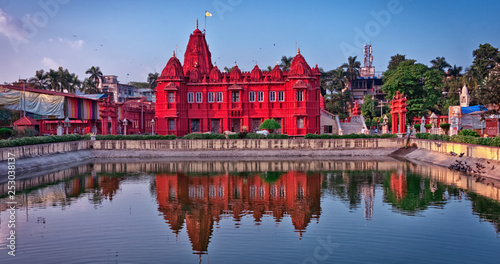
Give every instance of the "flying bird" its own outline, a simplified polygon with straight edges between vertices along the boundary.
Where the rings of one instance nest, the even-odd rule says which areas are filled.
[[[460,153],[459,157],[464,157],[462,156],[466,153]]]
[[[450,151],[450,154],[453,156],[457,156],[457,153],[456,153],[452,151]]]

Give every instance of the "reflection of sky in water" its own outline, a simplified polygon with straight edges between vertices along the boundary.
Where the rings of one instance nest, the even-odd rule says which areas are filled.
[[[496,263],[496,258],[491,255],[500,245],[494,225],[477,215],[485,200],[466,193],[457,188],[411,174],[358,172],[351,173],[327,172],[321,173],[292,173],[293,177],[286,174],[272,178],[273,174],[250,173],[237,175],[217,174],[213,176],[166,173],[150,173],[143,176],[99,173],[93,178],[89,174],[30,191],[28,198],[30,204],[28,212],[22,206],[17,212],[17,263],[163,263],[196,263],[200,259],[205,263],[265,263],[299,263],[315,261],[315,251],[323,256],[326,263],[368,262],[373,263],[445,263],[449,262],[472,263]],[[266,187],[285,185],[283,199],[268,197],[265,203],[259,203],[259,184]],[[217,189],[211,189],[209,184],[223,179],[227,180],[224,199],[217,200]],[[1,211],[0,235],[4,238],[7,234],[8,211]],[[0,254],[7,254],[4,239],[0,241]],[[263,205],[266,209],[259,215],[253,211]],[[209,249],[201,254],[193,254],[204,246]],[[174,227],[178,218],[182,218],[176,232]],[[277,212],[285,212],[278,223]],[[320,212],[316,212],[315,205],[320,203]],[[241,210],[235,219],[234,209]],[[300,230],[296,230],[299,224],[306,225]],[[315,188],[322,193],[315,197]],[[271,196],[270,188],[263,193]],[[281,195],[279,188],[274,195]],[[210,200],[210,207],[203,200]],[[19,199],[27,199],[24,193]],[[158,198],[167,201],[158,203]],[[417,209],[408,212],[408,207]]]

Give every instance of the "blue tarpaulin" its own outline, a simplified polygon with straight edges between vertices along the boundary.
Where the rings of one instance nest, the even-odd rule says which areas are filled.
[[[475,112],[481,111],[485,111],[488,109],[482,105],[474,105],[476,106],[462,107],[461,106],[461,110],[462,114],[469,114]]]

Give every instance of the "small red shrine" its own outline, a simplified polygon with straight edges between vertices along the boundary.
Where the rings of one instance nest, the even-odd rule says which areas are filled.
[[[241,71],[236,64],[229,73],[221,72],[217,66],[212,64],[211,55],[203,32],[196,28],[190,36],[184,57],[183,66],[175,54],[170,58],[157,81],[155,108],[158,134],[174,134],[179,137],[189,133],[202,133],[206,132],[219,133],[226,131],[240,132],[246,128],[249,131],[256,131],[262,122],[266,119],[274,118],[282,126],[281,133],[292,135],[302,135],[319,132],[320,126],[320,73],[318,67],[311,68],[301,54],[299,49],[290,66],[290,70],[285,72],[277,65],[270,71],[262,71],[257,65],[249,72]]]
[[[352,112],[353,117],[354,116],[358,116],[361,115],[361,110],[359,105],[358,102],[355,102]]]
[[[406,106],[406,101],[407,101],[406,97],[401,94],[400,94],[398,90],[395,97],[394,95],[392,102],[391,100],[391,110],[390,112],[392,116],[392,133],[405,133],[406,114],[407,112]],[[399,124],[398,121],[398,117],[399,119]],[[399,130],[398,127],[398,123],[399,125]]]

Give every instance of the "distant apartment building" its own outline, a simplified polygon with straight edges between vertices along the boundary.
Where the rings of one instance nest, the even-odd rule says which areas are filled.
[[[126,98],[131,97],[133,97],[137,92],[137,88],[134,86],[119,83],[117,80],[117,76],[111,75],[105,75],[104,77],[103,75],[103,80],[100,88],[103,93],[112,93],[113,95],[113,100],[116,102],[125,102]]]

